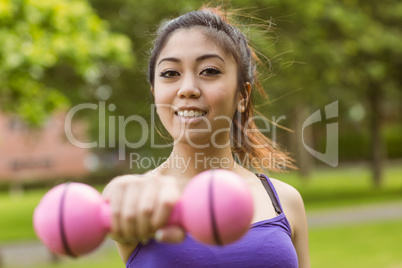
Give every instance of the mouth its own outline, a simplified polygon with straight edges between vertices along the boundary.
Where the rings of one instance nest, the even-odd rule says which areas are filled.
[[[205,116],[207,112],[206,111],[191,109],[184,109],[186,110],[181,110],[175,111],[175,114],[180,117],[189,118],[195,118]]]

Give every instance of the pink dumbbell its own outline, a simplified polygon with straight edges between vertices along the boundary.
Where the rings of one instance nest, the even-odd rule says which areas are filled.
[[[240,238],[248,231],[253,215],[253,200],[246,184],[237,174],[226,170],[209,170],[201,173],[194,177],[186,187],[181,198],[174,208],[168,224],[181,226],[186,230],[196,239],[206,244],[223,245],[234,242]],[[104,200],[98,191],[87,185],[80,183],[67,183],[55,187],[46,193],[34,211],[33,222],[36,233],[41,240],[52,252],[63,255],[78,256],[88,253],[100,245],[110,230],[111,220],[111,213],[109,204]]]

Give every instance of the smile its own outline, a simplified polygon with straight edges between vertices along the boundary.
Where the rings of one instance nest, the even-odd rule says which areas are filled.
[[[187,117],[191,118],[204,116],[206,113],[205,111],[195,110],[179,110],[181,111],[176,111],[175,114],[181,117]]]

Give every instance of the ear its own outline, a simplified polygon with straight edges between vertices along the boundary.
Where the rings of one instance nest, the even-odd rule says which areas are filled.
[[[153,87],[150,87],[150,90],[153,95],[154,96],[155,96],[155,92]]]
[[[246,110],[248,102],[249,102],[249,98],[251,93],[251,84],[248,82],[246,82],[244,86],[245,86],[245,93],[244,95],[240,94],[239,95],[238,105],[237,110],[242,113]]]

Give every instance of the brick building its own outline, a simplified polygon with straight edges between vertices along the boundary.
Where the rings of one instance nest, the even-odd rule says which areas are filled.
[[[76,147],[68,141],[64,132],[64,125],[65,113],[58,113],[52,116],[41,129],[33,129],[29,128],[20,120],[17,117],[5,115],[0,113],[0,181],[24,181],[66,177],[74,178],[83,176],[89,173],[91,166],[91,154],[89,150]],[[85,141],[85,124],[82,122],[73,122],[72,127],[75,138]]]

